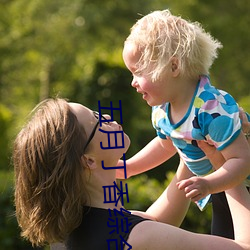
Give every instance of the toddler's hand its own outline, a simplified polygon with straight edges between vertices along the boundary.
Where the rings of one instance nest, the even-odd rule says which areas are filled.
[[[205,197],[210,193],[209,190],[209,184],[207,180],[203,177],[199,177],[195,176],[185,180],[182,180],[179,182],[177,184],[178,189],[182,190],[186,193],[186,197],[191,199],[193,202],[200,200],[200,199]]]

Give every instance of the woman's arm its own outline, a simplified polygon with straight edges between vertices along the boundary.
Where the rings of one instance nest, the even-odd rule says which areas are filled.
[[[181,160],[176,173],[169,185],[159,198],[150,206],[146,212],[148,214],[155,217],[157,221],[173,225],[179,227],[183,221],[189,207],[190,203],[190,199],[187,199],[184,192],[178,189],[176,183],[181,180],[189,178],[193,175],[186,166],[182,160]]]
[[[193,201],[196,201],[204,197],[209,194],[217,193],[231,188],[240,184],[247,178],[250,173],[250,149],[248,144],[242,132],[234,142],[221,152],[223,157],[225,158],[225,162],[219,169],[212,173],[206,176],[202,177],[193,177],[187,180],[183,180],[179,185],[179,189],[184,189],[186,193],[188,198],[192,198]]]
[[[222,249],[239,250],[250,250],[250,244],[249,230],[250,220],[250,197],[247,193],[245,186],[238,186],[234,188],[226,191],[229,205],[232,215],[235,228],[235,240],[233,240],[221,237],[209,235],[192,233],[170,225],[153,221],[144,221],[136,225],[131,232],[128,239],[128,243],[136,250],[154,249],[155,250],[181,250],[185,249],[190,250],[212,250],[210,249],[218,250]]]
[[[130,211],[134,214],[138,215],[142,217],[161,222],[173,225],[179,227],[183,221],[189,207],[190,199],[187,199],[184,192],[178,189],[176,183],[181,180],[187,178],[191,177],[193,175],[188,169],[185,165],[181,159],[179,166],[175,175],[168,186],[158,199],[148,208],[146,212],[134,211]]]
[[[248,244],[250,250],[250,236],[249,232],[250,214],[250,196],[248,191],[244,184],[242,184],[236,187],[225,191],[229,205],[232,216],[234,228],[235,238],[235,240]]]
[[[186,196],[194,201],[198,200],[210,193],[214,193],[218,192],[223,191],[232,187],[238,185],[245,180],[250,173],[250,149],[249,145],[250,141],[249,138],[245,139],[244,133],[247,134],[250,130],[250,124],[244,111],[240,110],[240,115],[242,123],[242,128],[243,132],[239,136],[233,143],[221,152],[216,151],[215,148],[203,142],[199,142],[199,146],[206,154],[215,168],[219,170],[205,177],[193,177],[182,181],[178,183],[178,187],[185,190]]]
[[[235,236],[235,240],[232,240],[216,236],[197,234],[186,231],[166,224],[153,221],[145,221],[134,227],[129,236],[128,243],[132,245],[134,249],[138,250],[142,249],[169,250],[175,249],[176,250],[190,249],[194,250],[199,249],[208,250],[212,249],[217,250],[223,249],[238,250],[250,250],[250,239],[249,235],[250,215],[250,197],[248,192],[244,185],[240,185],[226,191],[226,193],[233,220]],[[218,162],[223,165],[224,161],[220,152],[214,151],[212,147],[205,143],[201,143],[203,150],[217,165]],[[165,201],[169,202],[167,198],[167,191],[171,184],[176,182],[177,177],[176,176],[163,194],[148,211],[152,208],[151,212],[155,211],[155,216],[161,209],[157,210],[158,204],[161,208]],[[166,215],[170,212],[169,215],[170,217],[173,209],[177,207],[166,206],[165,208],[172,210],[171,211],[165,211]],[[178,170],[185,166],[181,163]],[[164,216],[161,213],[157,216]],[[167,218],[162,217],[166,221]],[[174,205],[175,204],[170,202],[170,204]],[[156,206],[154,211],[154,205]]]

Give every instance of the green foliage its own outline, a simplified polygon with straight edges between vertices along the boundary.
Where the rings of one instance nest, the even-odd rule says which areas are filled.
[[[123,182],[127,183],[130,200],[130,202],[125,205],[126,208],[136,210],[145,211],[160,195],[163,192],[164,188],[164,184],[160,184],[160,182],[155,179],[151,178],[148,178],[147,174],[143,174],[136,177],[133,177]]]
[[[249,102],[250,98],[250,95],[243,97],[239,100],[239,104],[241,108],[242,107],[245,111],[249,113],[250,111],[250,100]]]
[[[249,13],[250,9],[249,0],[234,1],[232,0],[226,2],[213,0],[209,1],[202,1],[196,0],[194,5],[189,7],[189,16],[192,20],[201,22],[208,33],[209,32],[223,44],[223,47],[220,52],[218,58],[212,67],[211,72],[214,85],[230,93],[238,101],[244,96],[249,96],[250,90],[248,82],[250,57],[248,56],[249,52],[250,33],[248,26],[250,19]]]
[[[247,0],[210,1],[190,0],[183,1],[157,0],[118,1],[110,0],[52,0],[1,0],[0,5],[0,147],[0,169],[9,169],[9,164],[12,140],[29,112],[40,100],[57,94],[96,109],[98,100],[104,105],[109,105],[110,100],[117,106],[118,100],[122,101],[124,129],[131,137],[131,147],[126,156],[127,158],[136,152],[155,136],[150,119],[151,110],[130,86],[131,77],[123,63],[121,55],[123,43],[129,32],[130,28],[139,17],[157,9],[169,8],[174,13],[188,19],[201,22],[205,29],[222,42],[224,47],[221,51],[211,70],[211,77],[214,85],[231,93],[248,112],[250,111],[250,90],[248,82],[250,75],[249,67],[250,61],[249,52],[250,34],[248,26],[250,22],[250,6]],[[131,202],[135,209],[147,207],[163,189],[166,169],[174,170],[178,160],[176,156],[162,166],[150,171],[145,175],[133,178],[130,187],[132,197]],[[208,231],[211,214],[210,208],[201,214],[194,204],[191,207],[183,226],[194,231]],[[6,189],[1,196],[2,201],[11,213],[11,201],[3,201],[12,193]],[[4,180],[5,176],[0,176],[0,184]]]
[[[9,160],[8,162],[10,148],[7,146],[5,145],[9,145],[7,143],[9,140],[10,132],[9,127],[11,127],[12,115],[11,111],[4,105],[0,103],[0,146],[1,150],[0,151],[0,169],[7,169],[9,166]]]
[[[0,171],[0,208],[1,206],[0,213],[0,249],[17,250],[29,250],[33,249],[29,243],[21,239],[20,234],[20,230],[17,223],[15,216],[14,208],[13,187],[13,172]]]

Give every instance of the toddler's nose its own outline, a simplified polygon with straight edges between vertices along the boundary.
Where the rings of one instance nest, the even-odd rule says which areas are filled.
[[[135,81],[134,77],[131,83],[131,86],[135,88],[136,88],[138,84],[136,80]]]

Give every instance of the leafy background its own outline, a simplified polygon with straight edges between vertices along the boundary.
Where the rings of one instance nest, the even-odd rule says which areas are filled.
[[[122,101],[124,129],[131,137],[132,145],[126,157],[130,157],[155,136],[150,120],[150,109],[130,86],[131,76],[124,66],[121,55],[124,40],[129,33],[129,29],[137,19],[153,10],[170,8],[173,14],[180,15],[187,19],[201,22],[204,28],[225,45],[211,70],[211,78],[214,85],[231,93],[244,109],[250,112],[250,90],[248,80],[250,76],[249,66],[250,62],[250,34],[249,30],[250,18],[250,6],[248,0],[212,0],[208,1],[196,0],[175,1],[169,0],[142,0],[132,1],[104,0],[0,0],[0,150],[0,249],[16,250],[23,249],[32,249],[29,243],[20,239],[18,227],[14,216],[13,195],[13,174],[11,160],[11,150],[13,138],[20,129],[26,116],[29,112],[39,101],[51,96],[59,95],[75,102],[79,102],[93,109],[97,109],[97,101],[100,100],[103,106],[108,105],[111,100],[115,106],[118,100]],[[131,200],[128,206],[134,209],[146,209],[156,198],[167,185],[178,163],[178,157],[174,158],[157,168],[139,176],[131,178],[128,182]],[[192,204],[182,227],[192,231],[208,233],[210,229],[211,215],[211,207],[202,213]]]

